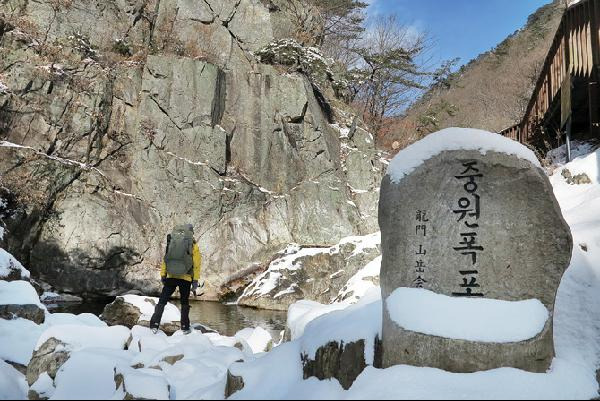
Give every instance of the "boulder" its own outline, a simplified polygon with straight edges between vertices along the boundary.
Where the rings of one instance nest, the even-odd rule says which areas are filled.
[[[33,354],[30,362],[27,368],[27,381],[31,387],[43,374],[47,374],[52,380],[54,380],[59,369],[69,358],[70,352],[67,351],[66,344],[54,338],[50,338],[39,347]]]
[[[346,390],[350,388],[356,379],[363,371],[367,366],[365,359],[365,340],[361,340],[346,344],[343,342],[331,342],[319,348],[316,353],[314,360],[309,358],[306,353],[301,356],[303,366],[304,380],[314,376],[320,380],[337,379],[342,387]]]
[[[9,361],[4,360],[4,362],[10,365],[21,374],[26,375],[27,370],[27,366],[15,362]]]
[[[320,305],[313,302],[303,301],[293,305],[288,313],[288,338],[300,346],[300,358],[302,362],[304,378],[315,377],[321,380],[337,379],[344,389],[349,389],[357,378],[367,366],[373,366],[380,367],[381,309],[381,301],[379,297],[379,289],[372,289],[354,304],[344,304]]]
[[[130,303],[125,302],[124,297],[117,297],[113,302],[105,306],[100,318],[110,326],[121,325],[131,328],[138,324],[139,321],[142,314],[139,308]]]
[[[38,324],[42,324],[45,320],[46,311],[43,305],[41,304],[37,293],[33,286],[27,281],[15,280],[17,281],[0,281],[0,318],[9,320],[17,318],[22,318],[30,320]]]
[[[270,333],[266,330],[260,327],[253,328],[247,328],[240,331],[235,334],[234,338],[240,342],[241,350],[248,349],[249,352],[256,354],[256,353],[269,352],[273,347],[273,339]],[[238,343],[234,346],[238,347]]]
[[[566,182],[571,185],[577,185],[592,184],[592,182],[588,175],[586,173],[582,173],[574,176],[573,175],[570,170],[566,168],[562,170],[561,175],[564,177]]]
[[[180,355],[167,356],[162,359],[162,361],[168,364],[173,365],[184,358],[184,355],[182,354],[178,354]]]
[[[0,305],[0,319],[4,319],[9,320],[17,318],[21,318],[25,319],[30,320],[38,324],[44,323],[45,319],[46,311],[39,306],[40,305],[28,304],[23,305],[19,304],[17,305]]]
[[[243,377],[233,375],[228,368],[225,390],[225,397],[226,399],[237,392],[242,390],[244,387],[244,382]]]
[[[0,280],[7,281],[15,281],[19,280],[26,281],[30,281],[30,273],[22,265],[22,264],[9,253],[0,247]]]
[[[45,372],[53,381],[56,377],[57,373],[64,364],[68,360],[79,351],[90,349],[124,350],[131,334],[130,330],[123,326],[109,327],[95,325],[91,326],[79,323],[80,324],[65,324],[52,326],[46,329],[38,340],[38,344],[35,348],[27,369],[27,381],[31,387]]]
[[[309,300],[326,304],[334,301],[350,279],[362,268],[379,255],[379,233],[371,235],[345,238],[338,244],[332,247],[317,248],[291,245],[280,253],[269,265],[268,269],[254,280],[245,290],[237,302],[241,305],[276,310],[287,311],[290,305],[300,300]]]
[[[471,372],[506,367],[513,367],[533,372],[546,372],[554,356],[552,329],[555,296],[562,276],[571,261],[572,239],[569,227],[564,220],[550,184],[533,153],[521,145],[497,135],[480,131],[451,129],[434,134],[401,152],[394,159],[382,184],[378,218],[382,234],[381,290],[384,302],[382,344],[382,367],[400,364],[432,367],[454,372]],[[390,316],[396,312],[389,298],[397,289],[413,287],[446,296],[463,298],[469,307],[478,299],[508,301],[511,308],[521,301],[542,303],[538,306],[547,311],[547,318],[536,335],[514,341],[498,338],[491,340],[478,340],[427,334],[425,329],[406,329]],[[476,317],[462,328],[463,333],[470,333],[469,325],[482,330]],[[419,323],[438,324],[419,314]],[[517,324],[507,315],[505,324],[509,327]]]
[[[117,399],[132,400],[166,400],[170,399],[171,387],[161,371],[158,369],[145,368],[135,369],[128,367],[116,367],[114,371],[114,380],[117,394],[122,395]]]
[[[159,299],[133,295],[119,296],[111,303],[105,306],[100,318],[110,326],[116,326],[121,325],[130,328],[130,329],[137,325],[149,328],[151,316]],[[173,334],[180,329],[180,314],[176,307],[172,304],[168,304],[164,312],[160,327],[162,331],[169,335]]]
[[[55,390],[54,384],[54,380],[45,372],[40,375],[40,376],[36,382],[32,385],[30,387],[28,394],[28,400],[48,400],[53,394]]]
[[[193,329],[199,331],[203,334],[208,334],[212,333],[215,334],[219,334],[217,331],[209,327],[199,323],[192,323],[191,325]]]

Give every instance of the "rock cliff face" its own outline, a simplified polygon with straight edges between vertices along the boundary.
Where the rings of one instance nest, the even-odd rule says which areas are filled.
[[[84,0],[8,0],[0,4],[0,185],[10,198],[0,213],[10,234],[6,245],[36,275],[64,292],[94,295],[115,295],[136,288],[148,293],[158,289],[157,270],[170,228],[180,222],[193,222],[203,256],[203,275],[207,282],[206,298],[215,299],[228,290],[222,286],[257,265],[267,265],[274,254],[288,244],[333,245],[346,236],[376,232],[376,206],[383,165],[370,137],[334,98],[333,79],[328,73],[318,82],[288,66],[262,64],[256,53],[271,43],[294,36],[282,1],[236,0],[119,0],[112,2]],[[311,18],[317,30],[318,18]]]

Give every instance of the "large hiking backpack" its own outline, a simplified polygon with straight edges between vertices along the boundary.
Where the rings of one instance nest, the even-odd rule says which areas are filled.
[[[193,270],[193,243],[194,245],[193,233],[187,226],[176,226],[171,233],[167,248],[165,259],[166,269],[168,274],[176,276],[191,274]]]

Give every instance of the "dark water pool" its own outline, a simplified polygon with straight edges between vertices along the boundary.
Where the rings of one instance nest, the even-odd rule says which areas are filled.
[[[279,338],[280,331],[285,329],[285,326],[287,314],[285,312],[262,310],[234,305],[227,305],[215,302],[194,301],[190,301],[192,308],[190,312],[190,316],[192,323],[200,323],[217,331],[223,335],[232,336],[240,330],[249,327],[255,327],[259,326],[271,332],[274,338]],[[99,316],[107,302],[97,302],[68,303],[48,305],[49,311],[55,313],[63,312],[76,314],[85,313],[91,313]],[[178,299],[172,302],[179,308]]]

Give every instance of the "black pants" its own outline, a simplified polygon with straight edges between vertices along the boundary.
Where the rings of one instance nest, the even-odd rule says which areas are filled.
[[[150,323],[151,328],[158,328],[166,305],[170,301],[171,297],[177,288],[179,288],[181,307],[181,326],[182,330],[190,330],[189,309],[190,311],[189,299],[191,291],[191,282],[185,280],[169,278],[165,282],[159,301],[158,305],[156,305],[155,310]]]

